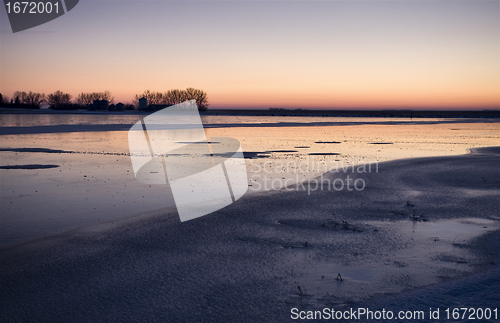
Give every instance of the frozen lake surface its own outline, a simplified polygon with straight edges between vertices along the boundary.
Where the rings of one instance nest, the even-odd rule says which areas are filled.
[[[134,177],[128,150],[127,130],[142,115],[85,115],[62,114],[44,115],[0,114],[0,134],[11,132],[13,128],[17,134],[0,135],[1,181],[1,227],[0,246],[8,246],[86,226],[147,214],[174,206],[171,190],[167,185],[162,186],[141,184]],[[465,154],[469,148],[496,145],[500,140],[500,124],[498,120],[476,119],[444,119],[362,118],[202,116],[203,123],[211,127],[205,130],[207,137],[232,137],[239,140],[248,158],[246,162],[249,181],[249,194],[264,190],[277,189],[315,177],[335,167],[340,169],[360,164],[375,164],[379,162],[404,158]],[[121,130],[114,130],[117,124]],[[56,133],[46,132],[56,129]]]
[[[499,147],[476,149],[465,155],[402,159],[380,163],[378,172],[358,173],[349,168],[344,172],[325,175],[331,182],[349,176],[366,181],[366,189],[359,191],[321,189],[261,192],[247,195],[228,207],[197,219],[180,223],[175,209],[168,209],[115,226],[107,224],[90,226],[0,251],[0,307],[6,310],[0,312],[2,321],[140,321],[160,321],[233,322],[236,316],[239,322],[291,322],[291,309],[316,311],[331,308],[341,311],[366,307],[372,310],[417,311],[440,308],[443,321],[445,308],[466,307],[497,308],[500,303],[499,248],[500,171],[498,167],[500,152]],[[427,314],[422,321],[434,321]]]

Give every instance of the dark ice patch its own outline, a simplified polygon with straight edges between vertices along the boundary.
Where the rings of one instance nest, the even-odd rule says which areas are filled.
[[[323,144],[338,144],[342,142],[334,141],[318,141],[314,143]]]
[[[0,169],[23,169],[27,170],[40,169],[46,169],[60,167],[59,165],[47,165],[35,164],[32,164],[28,165],[14,165],[0,166]]]
[[[0,151],[22,152],[27,152],[46,153],[75,153],[72,151],[59,150],[44,148],[0,148]]]
[[[317,156],[325,156],[340,155],[340,153],[308,153],[308,155]]]

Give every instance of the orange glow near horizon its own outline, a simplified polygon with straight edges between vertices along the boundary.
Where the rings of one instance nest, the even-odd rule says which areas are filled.
[[[143,73],[145,66],[125,68],[130,57],[125,57],[110,64],[103,64],[94,68],[82,69],[69,63],[53,61],[54,66],[61,65],[50,73],[36,66],[36,61],[11,76],[7,84],[2,84],[3,95],[12,96],[15,90],[41,92],[48,94],[60,89],[75,96],[80,93],[109,90],[115,97],[116,102],[131,102],[135,95],[147,89],[161,92],[174,88],[198,87],[207,92],[212,107],[231,108],[267,108],[271,107],[294,108],[385,108],[449,109],[456,108],[490,109],[500,108],[500,72],[493,68],[497,62],[492,56],[478,64],[468,57],[460,62],[447,62],[440,65],[441,57],[429,56],[417,66],[400,61],[380,62],[370,57],[347,63],[345,59],[312,61],[289,58],[287,63],[276,56],[269,56],[262,60],[264,66],[240,66],[236,72],[231,65],[221,67],[222,62],[215,57],[210,63],[198,63],[183,73],[182,68],[166,63],[162,69],[171,71],[168,75]],[[98,71],[115,71],[102,74]],[[198,69],[206,72],[197,74]]]
[[[211,108],[224,108],[403,109],[500,109],[500,4],[491,1],[461,2],[397,2],[363,2],[293,2],[231,3],[213,2],[191,6],[178,2],[105,2],[81,4],[67,20],[58,19],[45,26],[56,31],[47,33],[2,33],[0,93],[11,97],[15,91],[32,91],[48,94],[60,89],[75,96],[82,92],[112,91],[116,102],[132,102],[134,96],[146,90],[163,91],[193,87],[207,91]],[[123,22],[135,19],[138,14],[151,18],[137,26]],[[164,26],[156,12],[170,13],[169,23]],[[106,15],[117,10],[123,15],[120,19]],[[5,12],[0,12],[2,31],[5,27]],[[88,23],[89,14],[100,18],[92,24]],[[181,17],[197,17],[187,22]]]
[[[495,74],[495,70],[464,71],[464,67],[454,73],[452,66],[447,66],[448,71],[443,72],[444,66],[433,72],[434,67],[428,66],[424,72],[406,67],[391,71],[387,66],[384,71],[372,69],[365,74],[359,70],[349,73],[338,66],[322,70],[309,64],[309,71],[284,71],[280,73],[276,67],[258,70],[249,68],[237,74],[219,72],[216,79],[211,77],[215,70],[209,72],[205,75],[198,75],[195,82],[190,82],[190,77],[179,77],[174,80],[157,76],[142,78],[140,70],[128,69],[119,69],[114,75],[104,75],[97,79],[92,75],[93,71],[71,70],[67,65],[65,72],[49,74],[29,80],[32,69],[21,71],[10,79],[12,86],[3,84],[2,91],[10,97],[16,91],[34,91],[48,94],[60,89],[75,96],[82,92],[89,92],[109,90],[114,96],[116,102],[131,102],[135,94],[139,94],[148,89],[161,92],[174,88],[198,87],[207,92],[211,108],[267,108],[271,107],[290,108],[367,108],[379,109],[383,108],[448,109],[500,109],[500,77]],[[468,77],[460,77],[460,73]]]

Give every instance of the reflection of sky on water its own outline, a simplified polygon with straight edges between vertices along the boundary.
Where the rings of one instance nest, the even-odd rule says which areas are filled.
[[[80,132],[8,135],[2,136],[0,147],[10,151],[0,151],[1,165],[59,165],[59,167],[47,169],[0,169],[1,183],[1,218],[2,228],[0,245],[65,231],[79,227],[126,218],[142,212],[152,211],[174,205],[172,195],[168,185],[159,186],[142,184],[134,178],[128,148],[127,131]],[[315,177],[324,171],[324,163],[336,163],[341,167],[359,163],[425,156],[452,155],[466,153],[467,148],[498,145],[500,137],[500,127],[498,123],[455,123],[431,125],[382,125],[306,127],[289,127],[213,128],[204,130],[209,141],[218,137],[238,138],[247,157],[262,156],[267,158],[245,159],[250,185],[256,180],[255,175],[266,175],[269,180],[279,179],[284,182],[289,178],[302,180]],[[28,125],[89,122],[94,118],[104,123],[136,122],[138,116],[53,115],[0,115],[1,125]],[[234,122],[238,117],[209,116],[213,122]],[[309,168],[295,169],[293,165],[299,166],[301,162],[309,164]],[[261,117],[247,117],[244,122],[253,122]],[[297,119],[307,123],[315,118],[306,117]],[[391,142],[391,145],[371,145],[375,142]],[[57,153],[43,149],[62,150],[70,153]],[[36,148],[36,151],[23,151],[19,148]],[[256,165],[263,166],[267,163],[258,173]],[[322,155],[338,152],[340,155]],[[325,142],[340,142],[335,144]]]
[[[0,114],[0,126],[30,126],[53,125],[85,125],[108,124],[133,124],[142,118],[148,116],[145,114],[126,114],[122,115],[116,114],[32,114]],[[223,124],[254,123],[258,124],[263,123],[287,123],[294,122],[303,123],[326,122],[334,122],[347,123],[354,122],[358,123],[399,122],[406,119],[400,118],[383,118],[343,117],[313,117],[275,116],[271,117],[267,116],[222,116],[206,115],[201,117],[203,124]],[[451,119],[431,118],[414,118],[411,120],[415,122],[424,121],[448,121]]]

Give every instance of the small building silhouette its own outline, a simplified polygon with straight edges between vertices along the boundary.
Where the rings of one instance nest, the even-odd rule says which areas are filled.
[[[99,106],[100,104],[100,110],[107,110],[108,108],[109,101],[105,100],[100,100]]]
[[[124,104],[120,102],[116,104],[116,110],[119,111],[124,111]]]
[[[108,107],[109,101],[105,100],[94,100],[93,103],[93,110],[108,110]]]
[[[147,109],[147,99],[144,97],[143,97],[139,99],[139,109]]]

